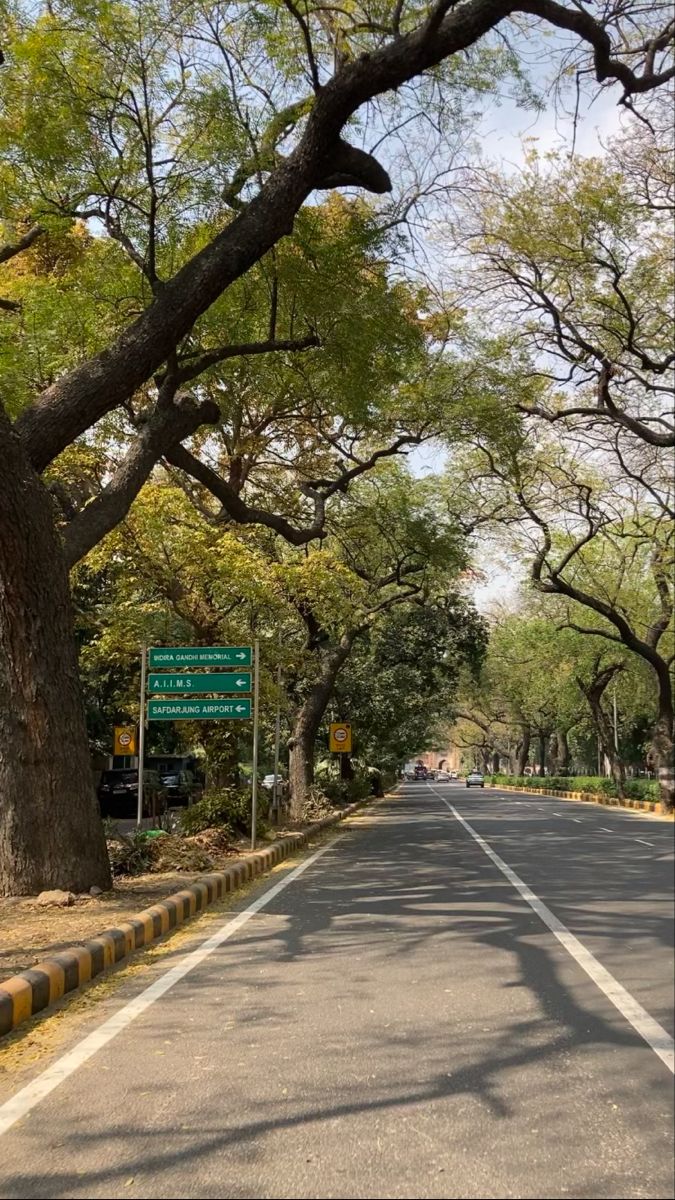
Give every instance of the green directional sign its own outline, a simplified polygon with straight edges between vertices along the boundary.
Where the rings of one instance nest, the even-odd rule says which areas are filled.
[[[148,720],[165,720],[234,719],[249,719],[251,715],[251,700],[236,697],[230,700],[212,699],[189,699],[183,697],[168,699],[149,699],[147,707]]]
[[[149,652],[149,665],[151,670],[161,668],[179,670],[187,670],[204,667],[228,667],[238,669],[252,666],[252,650],[251,646],[187,647],[167,646],[169,647],[150,647]]]
[[[193,694],[204,693],[222,693],[245,694],[251,691],[251,671],[236,672],[172,673],[160,673],[151,671],[148,677],[147,692],[164,694],[171,693]]]

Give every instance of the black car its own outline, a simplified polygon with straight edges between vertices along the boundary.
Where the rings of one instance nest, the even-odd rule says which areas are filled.
[[[137,816],[138,770],[131,768],[103,771],[98,787],[97,794],[101,816],[121,819],[132,818]],[[147,769],[144,773],[143,798],[143,816],[158,816],[167,809],[167,798],[158,773]]]
[[[168,807],[188,806],[201,798],[203,792],[202,785],[195,778],[192,772],[187,770],[175,770],[161,774],[161,784],[167,799]]]

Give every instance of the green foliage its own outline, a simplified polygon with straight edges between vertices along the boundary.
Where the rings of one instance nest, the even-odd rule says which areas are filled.
[[[344,780],[337,778],[323,780],[321,784],[323,793],[338,807],[364,799],[371,794],[372,788],[371,779],[367,772],[357,770],[353,779],[349,780]]]
[[[501,774],[489,776],[489,781],[498,786],[502,784],[515,787],[531,788],[542,791],[561,791],[580,792],[617,797],[618,793],[614,781],[610,778],[594,776],[543,776],[528,776],[520,777]],[[625,793],[627,798],[656,801],[659,797],[659,787],[656,781],[642,779],[638,780],[626,780]]]
[[[251,835],[251,795],[249,789],[224,788],[207,792],[201,800],[184,810],[181,816],[181,827],[184,833],[191,835],[213,827],[225,827],[233,837],[238,836]],[[257,834],[265,833],[266,799],[258,792],[258,809]]]
[[[459,679],[463,673],[471,677],[479,669],[486,647],[487,633],[485,624],[470,602],[451,592],[429,597],[426,604],[405,606],[385,614],[380,622],[356,648],[336,687],[335,700],[337,711],[349,717],[354,726],[357,752],[362,759],[383,768],[392,769],[431,744],[438,722],[447,715],[456,699]]]

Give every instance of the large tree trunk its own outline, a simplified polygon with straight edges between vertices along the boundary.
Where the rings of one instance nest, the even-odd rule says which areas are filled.
[[[540,776],[545,776],[546,772],[547,745],[548,737],[547,732],[539,730],[539,772]]]
[[[19,442],[0,409],[0,723],[0,894],[32,894],[51,887],[81,892],[95,885],[106,890],[111,882],[108,858],[94,789],[78,670],[68,578],[59,538],[55,530],[50,497],[29,465]]]
[[[659,786],[661,810],[666,813],[672,813],[675,806],[675,749],[673,731],[673,718],[672,705],[663,702],[662,697],[659,717],[654,732],[652,743],[653,752]]]
[[[319,677],[312,686],[297,714],[289,746],[290,816],[296,820],[301,819],[304,807],[314,780],[314,752],[316,737],[332,693],[338,673],[349,655],[358,631],[352,630],[344,634],[338,647],[327,654],[323,660]]]
[[[290,814],[293,819],[300,819],[314,780],[314,745],[321,717],[316,723],[310,720],[305,703],[299,711],[289,744],[289,788]]]
[[[568,731],[560,728],[557,732],[557,755],[556,770],[557,774],[564,776],[568,775],[570,770],[570,752],[568,738]]]
[[[531,736],[531,731],[528,724],[523,727],[522,739],[518,746],[516,766],[516,774],[522,777],[529,760]]]
[[[619,798],[625,798],[625,767],[620,755],[615,746],[613,729],[610,721],[602,706],[602,697],[607,686],[621,666],[614,665],[595,675],[591,683],[587,684],[577,676],[577,683],[588,702],[601,749],[609,764],[611,777],[614,781]]]

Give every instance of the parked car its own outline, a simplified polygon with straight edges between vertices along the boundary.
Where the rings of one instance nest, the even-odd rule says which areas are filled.
[[[262,780],[261,785],[264,789],[273,793],[275,781],[275,775],[273,772],[265,775]],[[287,785],[285,780],[280,774],[276,776],[277,784],[277,795],[283,795]]]
[[[475,770],[466,775],[466,787],[476,786],[484,788],[484,776],[479,772]]]
[[[421,764],[415,766],[414,772],[414,776],[415,780],[427,780],[427,770],[425,766]]]
[[[450,779],[458,779],[458,771],[456,770],[450,770],[449,775]]]
[[[189,770],[178,770],[160,774],[161,784],[166,794],[168,807],[181,807],[188,806],[201,798],[203,790],[201,785]]]
[[[449,773],[440,769],[435,771],[435,779],[442,782],[449,781],[450,777]]]
[[[123,818],[131,818],[137,816],[138,770],[127,768],[103,771],[98,787],[97,795],[102,817]],[[167,805],[167,796],[158,772],[146,769],[143,778],[143,816],[156,816],[166,811]]]

